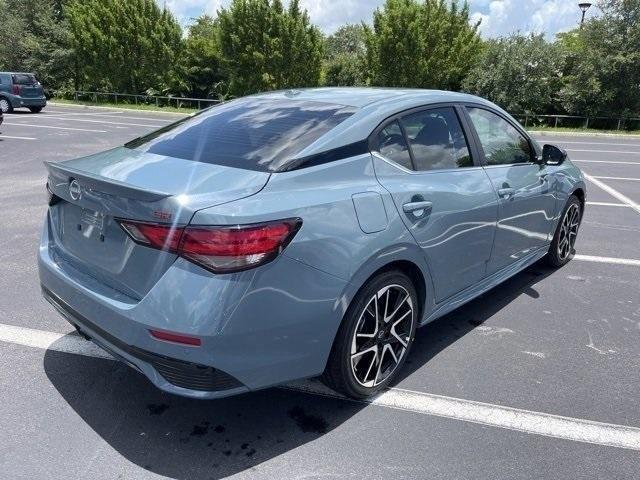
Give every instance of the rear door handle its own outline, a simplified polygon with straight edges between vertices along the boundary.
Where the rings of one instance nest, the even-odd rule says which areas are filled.
[[[515,190],[516,189],[508,187],[510,188],[502,188],[498,190],[498,195],[503,198],[508,198],[514,195],[515,195]]]
[[[406,213],[413,213],[417,216],[421,216],[425,213],[420,213],[420,211],[430,211],[432,208],[432,202],[428,201],[417,201],[415,202],[411,202],[403,204],[403,211]]]

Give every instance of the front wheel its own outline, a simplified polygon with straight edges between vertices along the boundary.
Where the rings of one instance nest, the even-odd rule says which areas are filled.
[[[2,111],[2,113],[10,113],[14,110],[10,102],[5,98],[0,98],[0,111]]]
[[[363,287],[353,300],[344,318],[335,340],[322,380],[330,387],[352,398],[361,399],[378,393],[395,379],[405,361],[414,340],[418,317],[418,304],[417,295],[412,281],[401,271],[388,271],[375,276]]]
[[[570,261],[575,256],[575,245],[582,216],[582,205],[579,199],[573,194],[568,200],[555,233],[546,257],[549,264],[556,268],[561,267]]]

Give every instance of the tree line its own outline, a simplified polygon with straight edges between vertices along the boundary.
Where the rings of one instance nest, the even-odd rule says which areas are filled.
[[[389,0],[373,13],[372,22],[344,26],[326,37],[295,0],[285,6],[281,0],[234,0],[214,17],[202,14],[183,29],[172,13],[153,0],[0,0],[0,22],[3,40],[0,44],[0,70],[35,72],[48,90],[61,93],[77,90],[109,91],[225,99],[266,90],[320,86],[383,86],[433,88],[465,91],[486,97],[514,113],[533,113],[631,116],[640,114],[640,0],[602,0],[597,4],[602,13],[549,42],[543,34],[516,34],[484,40],[479,33],[479,23],[472,24],[468,3],[455,0]]]

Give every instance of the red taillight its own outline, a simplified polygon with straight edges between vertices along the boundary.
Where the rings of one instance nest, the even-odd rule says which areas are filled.
[[[175,333],[165,331],[157,330],[149,330],[151,336],[159,340],[185,345],[194,346],[201,346],[201,338],[193,337]]]
[[[227,273],[249,269],[273,260],[287,245],[299,229],[302,223],[301,219],[289,219],[259,224],[228,226],[191,226],[185,227],[120,220],[119,223],[132,239],[138,243],[154,248],[173,252],[188,260],[216,273]]]
[[[183,232],[184,228],[170,225],[155,224],[134,222],[124,221],[120,221],[120,224],[133,240],[137,242],[153,248],[175,252],[177,252],[181,236]]]
[[[21,85],[17,85],[16,84],[12,85],[12,94],[15,95],[20,95],[21,93]]]

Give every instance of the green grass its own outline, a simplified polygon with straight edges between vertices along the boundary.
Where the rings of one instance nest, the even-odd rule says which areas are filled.
[[[75,105],[79,105],[93,107],[97,106],[102,107],[106,107],[118,109],[125,109],[147,111],[157,112],[176,113],[188,114],[199,111],[198,109],[183,107],[185,108],[178,108],[170,106],[164,106],[158,107],[153,104],[136,104],[104,102],[99,102],[97,103],[85,101],[79,101],[57,98],[53,98],[49,101],[53,103]]]
[[[533,131],[555,133],[566,133],[605,134],[628,135],[640,135],[640,130],[611,130],[587,128],[552,127],[542,126],[530,126],[526,129],[529,131]]]

